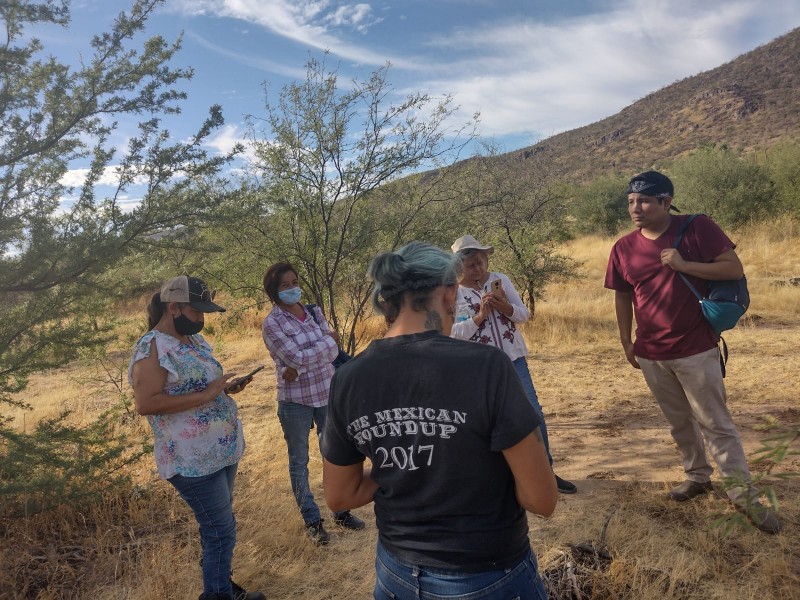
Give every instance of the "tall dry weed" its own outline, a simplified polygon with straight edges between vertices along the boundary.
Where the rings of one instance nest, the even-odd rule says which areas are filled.
[[[797,484],[774,480],[786,524],[785,533],[768,538],[758,532],[736,531],[727,539],[708,526],[714,511],[728,510],[726,502],[712,497],[683,505],[667,504],[663,498],[670,483],[682,477],[679,455],[640,375],[627,365],[619,346],[611,292],[602,287],[612,237],[586,237],[567,244],[568,254],[582,263],[582,280],[550,286],[536,307],[534,320],[522,329],[531,350],[530,367],[547,417],[557,472],[578,482],[579,494],[561,499],[552,519],[529,517],[530,535],[542,571],[555,572],[569,563],[573,578],[589,577],[593,598],[606,599],[793,599],[800,588],[800,504]],[[192,514],[167,482],[157,480],[151,458],[134,472],[135,486],[82,512],[66,508],[28,518],[0,520],[0,599],[194,599],[200,594],[199,540]],[[236,483],[235,502],[239,531],[233,577],[247,588],[264,590],[270,599],[359,600],[371,597],[376,532],[370,507],[355,511],[369,523],[365,532],[349,532],[333,527],[330,547],[318,548],[307,540],[288,480],[286,448],[276,414],[274,372],[259,333],[267,308],[242,309],[235,326],[218,319],[208,337],[226,369],[243,371],[261,363],[268,365],[237,398],[248,443]],[[796,220],[781,220],[732,233],[751,285],[752,307],[740,326],[726,334],[732,353],[727,382],[732,410],[748,449],[757,447],[759,434],[753,428],[762,414],[775,414],[784,422],[800,421],[800,408],[795,391],[800,358],[796,351],[800,321],[800,286],[776,283],[800,276],[800,239]],[[34,376],[25,394],[35,411],[16,414],[16,427],[27,426],[67,405],[75,407],[75,419],[87,420],[117,398],[112,388],[86,389],[87,362]],[[145,298],[133,300],[121,310],[118,361],[126,363],[130,345],[142,333]],[[588,569],[574,547],[584,542],[595,549],[603,545],[613,559],[604,570]],[[311,451],[311,487],[323,506],[320,455]],[[379,317],[364,322],[364,339],[381,336],[386,327]],[[791,457],[777,472],[800,471],[800,462]],[[147,429],[141,418],[125,426]]]

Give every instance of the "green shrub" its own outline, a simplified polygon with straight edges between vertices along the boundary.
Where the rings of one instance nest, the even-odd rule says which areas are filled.
[[[800,142],[795,141],[782,144],[771,149],[766,152],[766,164],[771,179],[775,185],[775,192],[777,207],[780,212],[787,213],[800,217]]]
[[[62,504],[69,504],[80,507],[98,498],[103,493],[130,483],[129,467],[152,449],[142,442],[137,445],[119,426],[123,414],[120,408],[104,412],[95,422],[85,426],[76,426],[66,422],[70,412],[66,410],[56,417],[42,420],[32,433],[17,432],[6,425],[0,425],[0,516],[27,515],[43,511]]]
[[[675,188],[674,203],[685,213],[703,213],[709,215],[723,228],[734,228],[752,221],[757,221],[771,215],[776,204],[774,185],[770,180],[767,168],[750,159],[746,160],[726,146],[706,145],[690,155],[676,160],[668,174],[672,178]]]
[[[574,220],[574,228],[578,234],[594,234],[611,235],[616,234],[623,225],[629,223],[629,216],[627,210],[627,196],[626,191],[629,177],[618,174],[601,176],[587,185],[577,188],[574,192],[570,212]]]

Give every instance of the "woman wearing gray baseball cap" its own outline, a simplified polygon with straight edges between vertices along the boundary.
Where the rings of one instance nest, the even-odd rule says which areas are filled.
[[[236,536],[236,526],[232,508],[233,487],[238,465],[245,446],[236,404],[229,394],[239,392],[252,380],[252,376],[232,381],[235,373],[223,374],[222,365],[214,358],[211,347],[199,333],[203,329],[205,313],[226,311],[212,300],[214,295],[202,280],[188,276],[179,276],[169,280],[153,295],[147,309],[149,330],[136,344],[128,373],[137,411],[146,417],[154,433],[154,453],[160,477],[170,482],[193,511],[199,526],[202,550],[202,568],[204,587],[200,600],[265,600],[265,595],[259,592],[248,593],[230,579],[231,565]]]

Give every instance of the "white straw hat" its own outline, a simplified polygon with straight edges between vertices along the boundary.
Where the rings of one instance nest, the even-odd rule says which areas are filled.
[[[454,253],[457,253],[472,249],[484,251],[488,254],[491,254],[494,250],[492,246],[485,246],[481,244],[471,235],[464,235],[455,241],[451,248]]]

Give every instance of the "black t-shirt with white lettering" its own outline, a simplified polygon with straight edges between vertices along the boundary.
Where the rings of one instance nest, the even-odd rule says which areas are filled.
[[[322,455],[331,463],[345,467],[371,458],[373,478],[380,487],[374,498],[376,521],[381,541],[392,554],[404,562],[435,568],[474,572],[506,568],[519,562],[529,549],[527,515],[516,499],[513,475],[501,451],[517,444],[539,426],[509,358],[496,348],[450,338],[434,331],[372,341],[366,350],[338,370],[332,383],[325,428],[322,438]]]

